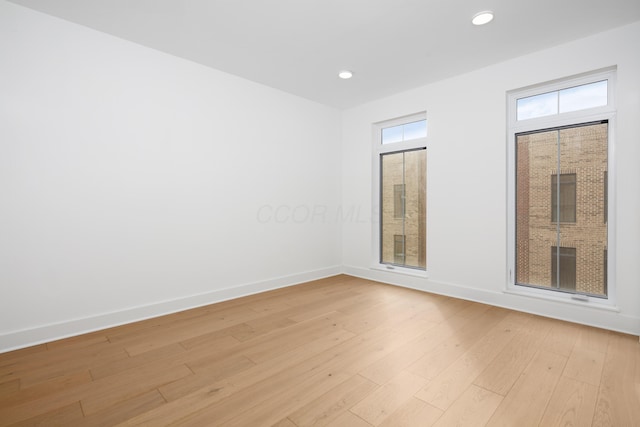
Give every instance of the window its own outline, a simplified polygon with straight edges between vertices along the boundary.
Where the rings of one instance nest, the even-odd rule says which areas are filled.
[[[410,272],[426,271],[426,162],[427,158],[426,143],[426,120],[423,114],[392,120],[374,125],[374,209],[379,215],[374,225],[374,265],[389,269]]]
[[[576,174],[561,174],[558,181],[558,174],[553,174],[551,182],[551,222],[558,222],[558,217],[560,222],[576,222]]]
[[[560,247],[552,246],[551,251],[551,262],[552,266],[551,275],[551,285],[555,288],[569,290],[576,290],[576,248]]]
[[[426,119],[405,123],[382,128],[382,133],[381,144],[387,144],[412,140],[426,137],[427,128],[426,123]]]
[[[381,184],[380,202],[381,210],[381,263],[417,268],[424,268],[426,264],[424,248],[426,220],[425,209],[426,183],[424,173],[426,169],[426,149],[416,149],[397,152],[380,154]],[[403,235],[402,261],[398,262],[395,236]],[[398,194],[401,194],[398,202]]]
[[[512,290],[543,295],[554,291],[556,296],[604,303],[610,296],[612,283],[608,279],[608,257],[605,251],[609,245],[611,224],[607,224],[610,193],[608,176],[611,139],[611,124],[615,119],[612,90],[615,75],[614,71],[606,71],[512,92],[508,95],[509,122],[509,286]]]
[[[604,80],[596,82],[563,89],[526,97],[517,99],[517,120],[524,120],[569,112],[582,110],[607,105],[608,96],[608,80]]]

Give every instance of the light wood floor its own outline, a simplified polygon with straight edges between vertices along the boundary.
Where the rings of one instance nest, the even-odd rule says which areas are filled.
[[[408,290],[346,276],[337,277],[239,299],[0,355],[0,426],[17,425],[111,426],[118,425],[258,426],[469,426],[640,426],[640,345],[635,337],[455,299]]]

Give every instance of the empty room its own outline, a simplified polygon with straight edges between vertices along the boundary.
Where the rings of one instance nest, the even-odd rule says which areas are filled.
[[[0,0],[0,426],[388,426],[640,426],[640,1],[567,1],[303,0]]]

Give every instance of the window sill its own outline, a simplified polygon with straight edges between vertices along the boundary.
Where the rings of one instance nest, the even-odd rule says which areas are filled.
[[[420,270],[416,269],[406,268],[395,266],[388,266],[385,264],[376,264],[371,267],[372,271],[373,270],[388,272],[397,274],[401,274],[409,276],[424,278],[428,278],[426,270]]]
[[[573,299],[570,294],[563,294],[553,295],[557,292],[542,289],[528,288],[522,290],[520,286],[512,285],[503,291],[508,294],[521,296],[568,304],[576,306],[585,307],[606,311],[619,313],[620,309],[610,300],[593,297],[588,297],[585,301]]]

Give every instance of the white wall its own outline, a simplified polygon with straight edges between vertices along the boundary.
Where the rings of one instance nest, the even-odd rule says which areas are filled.
[[[398,284],[636,334],[640,334],[640,169],[640,54],[640,27],[638,23],[492,66],[351,109],[343,113],[343,205],[369,212],[372,200],[371,189],[372,166],[371,149],[371,123],[426,110],[428,119],[427,262],[428,280],[371,270],[371,218],[361,221],[345,221],[343,225],[343,265],[347,273]],[[551,302],[503,293],[507,284],[506,147],[506,91],[607,67],[618,66],[616,100],[618,109],[615,148],[617,165],[616,250],[615,270],[617,277],[617,311],[586,308],[575,304]]]
[[[337,273],[341,262],[340,225],[329,217],[340,203],[340,112],[335,110],[0,0],[0,352],[12,348]]]

